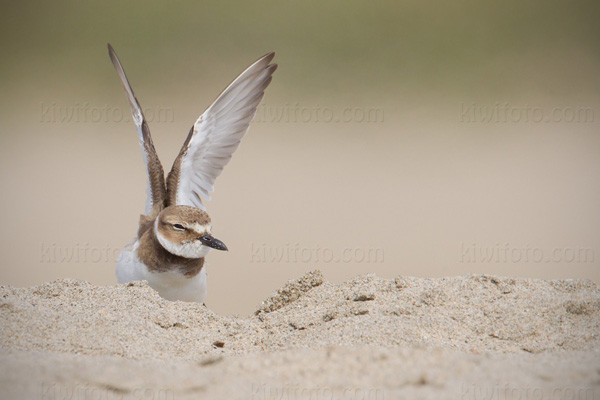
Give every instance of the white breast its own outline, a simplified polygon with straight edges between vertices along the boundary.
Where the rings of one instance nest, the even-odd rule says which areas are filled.
[[[204,303],[207,293],[207,281],[206,264],[197,275],[191,278],[187,277],[177,270],[172,270],[164,272],[150,272],[146,266],[137,257],[136,252],[140,242],[136,241],[133,245],[125,248],[121,253],[117,262],[116,272],[118,283],[125,283],[144,280],[165,299],[174,301],[178,300],[192,302]]]

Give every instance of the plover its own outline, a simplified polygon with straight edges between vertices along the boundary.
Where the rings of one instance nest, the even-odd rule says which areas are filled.
[[[212,224],[202,200],[209,200],[215,180],[229,161],[247,130],[274,72],[278,64],[270,64],[276,54],[272,52],[263,56],[241,73],[218,97],[194,123],[165,181],[163,169],[154,147],[147,122],[116,54],[112,47],[108,44],[109,55],[125,90],[138,133],[148,177],[148,190],[145,211],[140,217],[137,235],[133,242],[124,248],[117,263],[116,274],[119,283],[144,280],[163,297],[170,300],[178,300],[204,303],[207,292],[205,257],[211,249],[228,250],[224,243],[211,235]]]

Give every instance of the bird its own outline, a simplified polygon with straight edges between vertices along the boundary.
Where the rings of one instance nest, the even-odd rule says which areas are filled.
[[[165,180],[163,167],[157,155],[146,119],[115,51],[109,42],[108,50],[110,58],[125,91],[137,130],[147,174],[147,195],[144,214],[140,215],[137,233],[133,241],[124,247],[117,260],[116,270],[117,280],[120,284],[144,280],[166,300],[204,303],[207,295],[207,275],[205,259],[210,250],[228,251],[227,245],[212,235],[212,221],[202,200],[210,200],[210,192],[213,192],[215,180],[229,161],[245,135],[276,69],[278,64],[270,64],[276,53],[267,53],[247,68],[221,92],[216,99],[193,124]]]

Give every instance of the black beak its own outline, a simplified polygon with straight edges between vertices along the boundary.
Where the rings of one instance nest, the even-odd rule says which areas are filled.
[[[198,238],[198,240],[200,240],[203,245],[210,247],[217,250],[221,250],[228,251],[228,249],[226,245],[221,241],[215,238],[209,234],[202,235],[204,236]]]

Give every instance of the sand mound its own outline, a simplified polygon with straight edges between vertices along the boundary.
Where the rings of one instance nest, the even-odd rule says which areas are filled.
[[[48,351],[96,355],[116,355],[132,358],[191,359],[207,353],[242,353],[299,347],[319,348],[331,345],[426,346],[481,352],[532,352],[600,349],[600,288],[590,281],[546,281],[476,276],[434,279],[402,278],[387,280],[370,275],[358,277],[339,286],[324,282],[320,272],[312,272],[297,280],[290,282],[262,304],[254,315],[244,318],[218,316],[200,304],[165,301],[144,283],[97,288],[86,282],[61,280],[30,288],[2,287],[0,309],[3,321],[0,345],[1,349]]]
[[[2,375],[12,388],[49,393],[49,387],[39,388],[40,381],[75,389],[86,383],[109,394],[135,397],[135,388],[172,388],[180,396],[193,398],[201,392],[244,398],[277,398],[267,390],[294,391],[294,387],[283,387],[285,381],[303,388],[326,388],[340,395],[344,389],[381,389],[381,393],[443,393],[452,386],[451,398],[458,398],[467,390],[475,391],[482,382],[489,387],[500,378],[520,381],[545,389],[567,381],[585,388],[600,380],[600,288],[591,281],[573,280],[550,281],[496,277],[479,275],[436,279],[403,278],[388,280],[371,275],[361,276],[338,286],[325,281],[317,270],[289,283],[260,305],[254,314],[244,318],[219,316],[200,304],[165,301],[144,283],[102,287],[74,280],[60,280],[30,288],[0,287],[0,313],[2,320],[0,339]],[[209,384],[219,376],[223,384],[236,384],[239,390],[229,391]],[[325,398],[307,390],[302,398]],[[562,372],[567,370],[582,372],[567,379]],[[109,365],[112,372],[98,373],[97,369]],[[51,368],[58,363],[64,368]],[[30,382],[38,384],[33,390]]]

